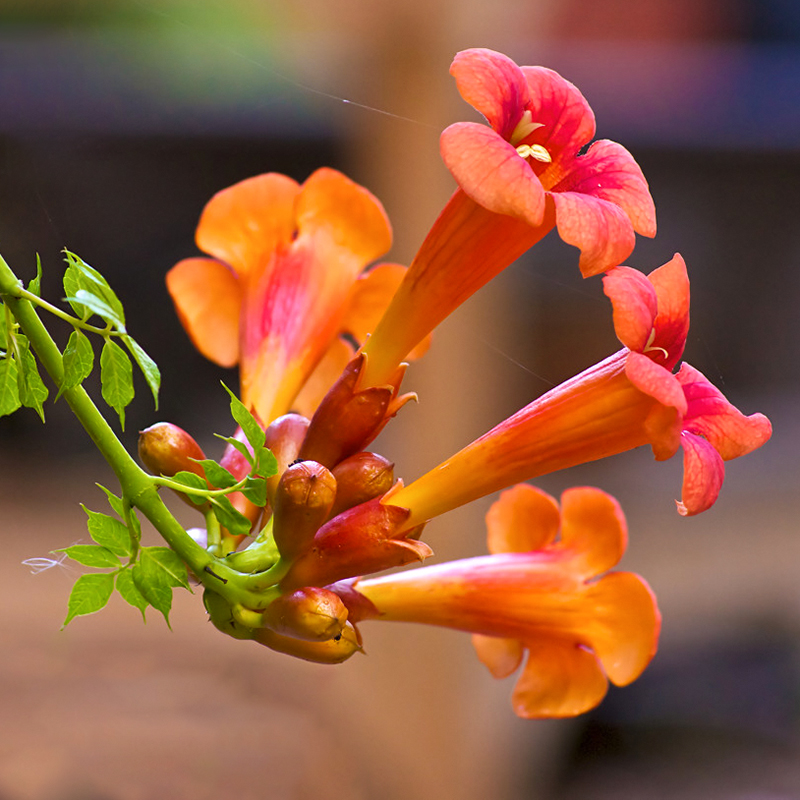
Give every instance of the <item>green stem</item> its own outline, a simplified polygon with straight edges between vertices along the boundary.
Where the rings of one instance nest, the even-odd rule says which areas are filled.
[[[29,301],[32,305],[37,306],[66,322],[75,328],[80,328],[88,332],[94,333],[104,337],[111,335],[123,336],[121,332],[114,332],[110,324],[103,328],[92,325],[66,312],[25,289],[20,287],[16,297]]]

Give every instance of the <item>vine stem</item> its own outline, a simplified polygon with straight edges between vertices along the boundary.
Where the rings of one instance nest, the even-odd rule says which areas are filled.
[[[155,480],[135,462],[82,386],[66,389],[62,394],[71,409],[116,475],[123,492],[154,526],[168,544],[204,584],[226,596],[234,595],[240,601],[247,592],[233,590],[242,574],[230,568],[203,548],[189,536],[160,498]],[[56,385],[61,386],[63,382],[63,369],[62,354],[29,301],[23,298],[23,285],[0,255],[0,296],[29,340],[40,362]],[[230,585],[231,590],[223,590]]]

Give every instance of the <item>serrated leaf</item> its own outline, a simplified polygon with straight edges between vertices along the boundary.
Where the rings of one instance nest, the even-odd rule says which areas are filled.
[[[249,476],[246,480],[245,484],[240,491],[248,500],[256,505],[261,507],[265,506],[267,502],[266,485],[266,481],[262,478]]]
[[[181,471],[170,477],[170,480],[174,481],[190,489],[202,490],[204,492],[208,492],[208,486],[205,479],[194,473],[187,471]],[[187,492],[186,494],[195,505],[201,505],[206,502],[207,498],[205,495],[199,495]]]
[[[99,316],[106,322],[111,324],[120,332],[125,332],[125,327],[123,319],[116,313],[114,309],[101,298],[95,294],[85,289],[79,289],[72,295],[68,295],[65,299],[74,308],[76,304],[84,309],[88,309],[90,312]]]
[[[207,481],[213,486],[217,488],[229,488],[238,482],[236,478],[226,469],[216,462],[210,459],[197,460],[192,459],[203,468]]]
[[[116,589],[125,601],[132,606],[140,610],[144,622],[146,622],[146,609],[149,604],[147,600],[142,594],[135,584],[131,569],[126,569],[118,573],[116,577]]]
[[[158,397],[161,381],[161,377],[159,369],[155,362],[133,338],[128,335],[122,337],[125,344],[133,356],[143,375],[153,396],[154,400],[155,409],[158,410]]]
[[[124,569],[117,574],[116,579],[116,589],[125,601],[132,606],[140,610],[144,621],[146,622],[146,616],[145,611],[149,604],[147,600],[137,587],[134,581],[131,569]]]
[[[94,352],[90,341],[81,331],[74,329],[70,336],[62,356],[63,372],[63,380],[56,399],[60,396],[64,390],[73,388],[79,385],[91,374],[94,364]]]
[[[35,355],[31,352],[29,342],[26,336],[18,334],[16,338],[18,353],[18,370],[19,398],[23,405],[35,409],[44,423],[44,417],[43,404],[50,392],[43,382],[39,373]]]
[[[234,447],[248,462],[252,467],[254,464],[254,458],[246,444],[233,437],[226,437],[219,434],[213,434],[218,438]]]
[[[161,571],[151,558],[136,563],[131,569],[133,582],[145,600],[164,616],[166,623],[170,628],[169,615],[172,604],[172,588]]]
[[[27,290],[38,297],[41,297],[41,285],[42,269],[41,260],[38,252],[36,255],[36,275],[29,283]]]
[[[113,591],[114,585],[114,573],[93,573],[80,576],[73,587],[68,600],[68,613],[61,630],[76,616],[92,614],[102,609],[107,603]]]
[[[83,565],[98,568],[120,568],[120,559],[106,547],[98,545],[73,545],[56,552],[65,552],[69,558]]]
[[[125,407],[130,403],[134,396],[134,391],[132,373],[132,366],[129,358],[121,347],[108,338],[103,347],[100,358],[102,395],[104,399],[119,415],[122,429],[124,430]]]
[[[96,485],[104,492],[112,509],[113,509],[121,519],[124,515],[123,502],[121,497],[117,496],[101,484],[97,483]]]
[[[215,516],[222,526],[226,528],[232,535],[248,535],[250,532],[251,524],[249,520],[234,507],[228,497],[224,496],[212,498],[212,509]]]
[[[87,527],[91,537],[96,543],[105,547],[115,554],[121,557],[129,557],[132,552],[132,545],[130,533],[124,523],[119,520],[102,513],[93,511],[81,504],[88,517]]]
[[[11,414],[21,406],[21,402],[19,396],[18,371],[16,360],[9,354],[0,361],[0,416]]]
[[[78,256],[68,250],[64,250],[66,260],[68,264],[67,272],[72,272],[73,279],[71,283],[75,288],[73,299],[77,299],[77,292],[83,290],[96,297],[110,310],[115,320],[108,319],[103,313],[100,316],[116,325],[121,332],[125,332],[125,317],[122,304],[104,276]],[[68,297],[72,294],[65,285]],[[96,313],[98,313],[95,309],[91,309]],[[79,305],[82,302],[78,299]]]
[[[255,467],[255,471],[260,477],[267,478],[276,475],[278,471],[278,462],[272,451],[265,447],[261,447],[257,452]]]
[[[176,588],[184,588],[189,589],[188,574],[186,565],[174,551],[169,548],[161,546],[148,546],[140,549],[139,564],[147,564],[144,571],[149,575],[161,571],[163,578],[169,586]]]
[[[264,446],[265,440],[265,433],[261,426],[251,413],[246,407],[224,383],[222,385],[228,393],[231,399],[230,408],[232,416],[242,430],[254,451],[257,451]]]

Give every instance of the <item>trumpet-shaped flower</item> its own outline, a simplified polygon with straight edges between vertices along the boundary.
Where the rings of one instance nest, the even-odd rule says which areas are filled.
[[[272,173],[251,178],[219,192],[204,208],[196,234],[197,245],[212,258],[190,258],[179,262],[167,275],[167,285],[185,329],[201,353],[222,366],[240,365],[242,401],[255,410],[265,424],[293,407],[308,414],[353,355],[353,349],[337,337],[342,332],[352,333],[362,340],[396,288],[405,269],[397,265],[382,265],[362,274],[365,267],[391,246],[391,229],[381,204],[366,190],[332,169],[319,169],[301,185],[283,175]],[[307,383],[304,395],[296,399]]]
[[[628,151],[617,143],[600,139],[583,151],[595,134],[595,121],[590,107],[576,87],[551,70],[539,67],[520,67],[504,55],[484,48],[459,52],[450,68],[462,97],[485,116],[490,126],[469,122],[454,123],[441,136],[441,156],[460,185],[424,241],[390,307],[366,345],[365,385],[381,385],[415,344],[466,299],[557,226],[561,239],[581,249],[580,268],[584,276],[599,274],[625,260],[634,247],[634,231],[652,237],[656,230],[654,205],[642,172]]]
[[[762,413],[744,417],[700,372],[684,363],[676,375],[671,371],[683,352],[689,320],[689,284],[683,259],[678,255],[648,276],[626,267],[613,268],[603,281],[613,305],[615,329],[625,348],[540,397],[431,471],[395,493],[386,501],[411,510],[406,522],[410,527],[513,483],[650,444],[657,460],[669,459],[682,444],[684,451],[683,499],[678,504],[679,513],[692,516],[714,504],[724,479],[724,461],[749,453],[767,441],[771,434],[770,422]]]
[[[563,493],[561,511],[555,499],[524,483],[504,493],[487,514],[490,556],[451,562],[372,579],[362,579],[334,587],[348,604],[350,622],[373,619],[426,623],[471,632],[479,657],[496,678],[506,677],[519,668],[527,650],[527,659],[511,699],[516,713],[523,717],[564,717],[583,713],[598,704],[605,695],[609,679],[617,685],[627,685],[640,675],[656,651],[661,619],[651,590],[639,576],[625,572],[604,573],[615,566],[625,551],[627,534],[624,517],[615,499],[595,488],[575,488]]]

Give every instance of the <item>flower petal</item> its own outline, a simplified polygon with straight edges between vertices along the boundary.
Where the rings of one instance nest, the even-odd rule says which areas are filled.
[[[655,206],[646,180],[639,166],[630,153],[620,144],[607,140],[598,140],[591,145],[585,153],[571,160],[555,161],[550,169],[541,175],[542,182],[548,190],[558,193],[571,191],[596,197],[620,207],[629,219],[634,230],[642,235],[653,237],[656,232]]]
[[[490,128],[476,123],[460,122],[455,123],[444,130],[440,138],[440,151],[446,165],[462,189],[475,202],[494,213],[508,215],[534,226],[542,225],[545,209],[545,195],[541,182],[529,165],[518,153],[515,148]]]
[[[562,156],[569,162],[577,155],[578,151],[595,136],[595,118],[589,104],[576,86],[551,69],[535,66],[520,67],[528,85],[529,97],[528,107],[532,113],[532,121],[542,125],[527,141],[543,145],[549,152],[553,160],[551,169],[556,169]]]
[[[684,391],[689,406],[685,416],[684,430],[704,436],[714,447],[725,461],[749,453],[761,446],[770,438],[772,431],[771,422],[762,414],[744,415],[726,399],[724,395],[697,370],[684,362],[676,376]]]
[[[181,323],[195,346],[204,356],[224,367],[232,367],[237,363],[239,356],[239,321],[242,298],[240,282],[231,270],[221,262],[204,258],[189,258],[181,261],[167,273],[166,283]]]
[[[455,79],[459,92],[464,99],[485,117],[494,130],[507,140],[522,116],[528,97],[528,87],[522,71],[508,56],[486,48],[476,48],[458,52],[450,66],[450,73]]]
[[[594,609],[595,613],[591,615],[587,614],[584,632],[586,639],[599,658],[608,677],[615,685],[622,686],[629,684],[641,674],[656,652],[660,630],[661,618],[653,592],[645,581],[637,575],[629,572],[612,572],[589,587],[585,596],[587,607]]]
[[[610,269],[603,279],[604,291],[611,301],[613,309],[613,321],[616,335],[620,342],[634,352],[643,352],[649,340],[658,311],[658,302],[655,288],[645,275],[638,270],[623,266]]]
[[[614,567],[619,561],[627,547],[627,526],[623,512],[615,499],[599,489],[591,487],[576,487],[563,492],[561,499],[562,510],[561,545],[573,553],[571,561],[582,575],[587,578],[594,577]]]
[[[479,634],[472,634],[472,643],[480,660],[489,670],[494,678],[502,679],[512,674],[521,665],[524,654],[524,649],[521,643],[515,639],[490,636]]]
[[[723,459],[711,443],[702,437],[685,430],[681,435],[681,441],[684,451],[684,475],[681,501],[677,502],[677,507],[680,514],[686,516],[695,515],[710,508],[716,500],[723,484],[725,471]]]
[[[385,253],[391,245],[392,237],[391,227],[383,207],[374,195],[339,172],[328,168],[322,168],[313,173],[305,182],[297,199],[295,214],[300,233],[325,231],[335,245],[346,250],[363,266]]]
[[[666,368],[671,370],[679,360],[683,353],[689,328],[690,296],[690,286],[685,262],[678,253],[671,260],[649,274],[647,278],[654,288],[657,296],[658,313],[654,323],[655,337],[650,346],[665,349],[669,357],[663,363]]]
[[[607,679],[595,655],[576,642],[557,638],[549,638],[525,643],[529,651],[527,662],[512,694],[512,705],[515,713],[522,718],[557,718],[573,716],[586,712],[598,705],[605,695],[608,687]]]
[[[244,180],[217,193],[204,208],[196,233],[196,243],[201,250],[231,265],[238,275],[243,275],[260,267],[263,259],[280,246],[288,245],[294,233],[294,201],[301,189],[295,180],[277,173],[268,173]]]
[[[583,277],[589,277],[603,272],[618,265],[628,257],[634,248],[635,236],[629,218],[620,207],[599,198],[577,192],[547,193],[555,205],[558,233],[563,241],[580,249],[579,267]]]
[[[558,534],[560,523],[560,512],[556,500],[546,493],[535,487],[528,484],[519,484],[501,493],[500,497],[490,508],[486,516],[488,535],[488,548],[490,553],[517,552],[527,552],[541,549],[553,542]]]

